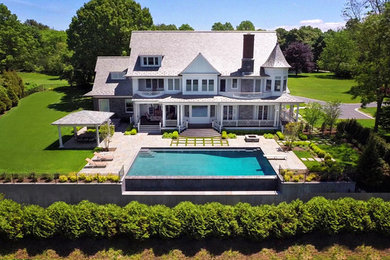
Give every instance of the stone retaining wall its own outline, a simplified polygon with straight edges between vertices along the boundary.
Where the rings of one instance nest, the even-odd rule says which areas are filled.
[[[343,191],[342,186],[348,189],[354,187],[352,183],[337,183],[332,187],[332,183],[308,184],[301,184],[289,183],[281,185],[279,194],[252,194],[248,192],[244,195],[227,194],[221,195],[207,195],[207,192],[195,195],[191,194],[181,195],[171,195],[165,192],[164,195],[144,195],[140,194],[134,195],[122,195],[121,184],[0,184],[0,193],[4,194],[6,198],[11,199],[19,203],[34,204],[40,205],[45,207],[57,201],[63,201],[73,204],[86,200],[101,204],[113,203],[122,206],[134,200],[148,204],[164,204],[169,206],[173,206],[182,201],[191,201],[199,204],[216,201],[225,204],[235,204],[239,202],[246,202],[255,205],[277,203],[284,201],[288,202],[297,199],[307,201],[316,196],[323,196],[329,199],[336,199],[342,197],[353,197],[351,198],[366,200],[372,197],[379,197],[390,201],[390,193],[350,193]],[[325,192],[331,190],[332,188],[336,192]]]

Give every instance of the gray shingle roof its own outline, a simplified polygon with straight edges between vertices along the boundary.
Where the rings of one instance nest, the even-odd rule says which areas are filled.
[[[274,49],[277,42],[277,37],[275,32],[253,32],[233,31],[227,32],[195,31],[191,32],[187,31],[133,31],[130,44],[131,50],[129,65],[128,76],[172,76],[179,75],[193,60],[200,52],[207,59],[214,68],[220,72],[222,76],[229,76],[241,68],[241,61],[243,53],[243,35],[248,33],[255,34],[254,51],[254,66],[255,70],[252,76],[260,75],[260,68],[267,60]],[[157,53],[163,55],[161,67],[157,68],[144,68],[140,66],[139,56],[147,53]]]
[[[85,94],[85,96],[114,96],[112,95],[121,96],[131,96],[132,94],[131,80],[128,79],[124,80],[112,80],[110,77],[110,72],[127,72],[128,67],[129,63],[129,56],[98,56],[95,71],[96,73],[92,91]]]
[[[89,126],[100,125],[106,122],[110,117],[114,115],[114,113],[112,112],[93,111],[87,110],[81,110],[83,111],[74,112],[67,115],[59,119],[52,123],[52,125],[73,126]]]
[[[280,96],[276,96],[265,98],[252,99],[234,98],[222,96],[196,95],[184,95],[180,94],[170,95],[164,95],[158,98],[146,98],[142,97],[137,94],[133,95],[133,101],[137,102],[148,102],[171,103],[231,103],[244,103],[248,104],[248,103],[252,104],[261,103],[284,103],[288,104],[295,103],[299,103],[303,102],[298,98],[288,94],[284,94]]]
[[[286,60],[280,48],[279,44],[276,44],[276,45],[272,51],[266,62],[262,65],[262,67],[271,68],[289,68],[291,67]]]

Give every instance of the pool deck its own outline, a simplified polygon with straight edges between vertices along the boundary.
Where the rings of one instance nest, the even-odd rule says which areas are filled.
[[[149,135],[146,133],[139,133],[136,135],[125,135],[121,132],[115,132],[109,147],[111,148],[115,147],[117,149],[112,153],[114,157],[114,161],[107,162],[107,166],[104,168],[89,168],[85,167],[79,172],[82,173],[96,174],[97,173],[101,174],[118,173],[124,165],[124,170],[126,174],[133,162],[140,149],[143,147],[154,148],[176,148],[171,146],[171,139],[163,139],[161,135]],[[261,148],[265,155],[272,155],[287,156],[287,160],[270,160],[270,163],[276,172],[281,167],[284,169],[299,170],[303,171],[307,169],[305,165],[301,161],[292,151],[286,152],[283,151],[274,139],[266,139],[261,136],[260,138],[260,142],[245,142],[244,136],[237,136],[237,139],[228,139],[229,147],[223,147],[226,148],[244,148],[256,147]],[[210,145],[205,145],[197,148],[221,148],[219,147],[214,147]]]

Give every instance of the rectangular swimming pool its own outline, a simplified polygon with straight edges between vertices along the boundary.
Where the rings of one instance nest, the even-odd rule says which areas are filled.
[[[276,175],[276,174],[269,162],[263,155],[262,151],[258,149],[224,149],[141,149],[126,176],[253,176]]]

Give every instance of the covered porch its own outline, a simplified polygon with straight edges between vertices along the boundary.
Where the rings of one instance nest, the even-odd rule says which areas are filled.
[[[110,125],[110,119],[115,113],[109,112],[82,110],[83,111],[74,112],[67,115],[59,119],[51,124],[57,126],[59,139],[59,148],[79,148],[86,147],[85,143],[87,143],[94,147],[99,146],[100,142],[99,127],[104,124]],[[65,147],[63,142],[63,138],[61,128],[64,127],[73,127],[73,133],[74,135],[72,139],[67,141],[71,143]],[[87,133],[86,135],[79,138],[78,133],[77,127],[90,127],[95,129],[95,133]],[[95,145],[91,145],[94,143]]]

